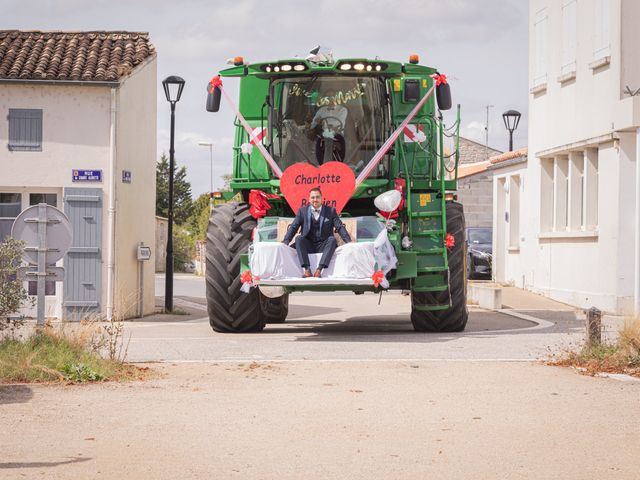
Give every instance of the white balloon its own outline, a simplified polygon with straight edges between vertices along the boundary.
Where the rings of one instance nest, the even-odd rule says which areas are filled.
[[[377,196],[374,201],[375,206],[381,211],[387,213],[392,212],[397,209],[400,204],[402,197],[400,191],[396,190],[389,190]]]

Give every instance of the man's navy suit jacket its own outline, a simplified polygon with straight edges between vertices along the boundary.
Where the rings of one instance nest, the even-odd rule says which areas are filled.
[[[334,229],[337,231],[345,243],[349,243],[351,239],[344,225],[337,214],[336,210],[332,207],[326,205],[322,205],[319,217],[321,238],[323,241],[333,235]],[[288,245],[302,226],[301,236],[308,237],[311,229],[312,221],[312,208],[310,204],[299,209],[294,220],[289,227],[282,242]]]

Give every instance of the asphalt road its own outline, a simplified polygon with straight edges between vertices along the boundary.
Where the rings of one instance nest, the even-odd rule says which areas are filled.
[[[389,292],[380,297],[374,294],[355,295],[351,293],[310,294],[306,293],[290,295],[290,312],[285,324],[268,325],[261,334],[220,334],[212,331],[206,317],[203,279],[192,275],[178,275],[175,279],[175,305],[188,309],[194,314],[184,318],[172,316],[170,321],[163,321],[161,316],[127,324],[127,334],[131,336],[128,359],[135,361],[193,362],[244,361],[338,361],[435,360],[456,361],[469,360],[498,361],[502,360],[527,361],[548,358],[551,351],[558,351],[583,338],[584,325],[572,311],[526,311],[508,310],[492,312],[472,307],[467,328],[462,333],[426,334],[414,332],[409,319],[410,299],[397,292]],[[157,276],[155,293],[162,295],[164,288],[164,277]]]

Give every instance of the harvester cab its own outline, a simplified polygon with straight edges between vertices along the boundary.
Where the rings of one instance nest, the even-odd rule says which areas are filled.
[[[416,332],[462,331],[467,323],[466,290],[466,248],[462,205],[454,201],[457,180],[459,105],[454,125],[446,128],[441,111],[452,108],[448,79],[433,68],[420,65],[415,55],[408,63],[363,59],[333,59],[332,54],[317,48],[306,58],[247,64],[240,56],[232,60],[233,65],[213,78],[207,86],[207,111],[218,112],[223,96],[236,117],[230,190],[220,194],[212,211],[207,234],[206,285],[210,323],[215,332],[260,332],[267,323],[280,323],[286,320],[290,292],[351,290],[356,293],[393,289],[411,291],[411,320]],[[304,210],[311,188],[321,188],[325,204],[336,210],[352,241],[339,247],[321,279],[304,277],[294,248],[281,243],[296,214]],[[230,77],[240,78],[240,94],[238,103],[225,90],[223,80]],[[318,266],[318,258],[313,257],[311,263]]]

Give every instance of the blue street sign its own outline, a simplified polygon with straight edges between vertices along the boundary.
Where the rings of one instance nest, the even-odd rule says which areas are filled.
[[[72,169],[72,182],[102,182],[102,170],[86,170]]]

